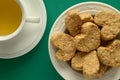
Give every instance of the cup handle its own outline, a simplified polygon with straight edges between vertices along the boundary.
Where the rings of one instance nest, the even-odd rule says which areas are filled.
[[[26,17],[26,22],[31,23],[40,23],[40,17]]]

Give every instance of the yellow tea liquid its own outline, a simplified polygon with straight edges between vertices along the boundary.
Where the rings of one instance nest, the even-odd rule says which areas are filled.
[[[16,0],[0,0],[0,36],[5,36],[10,34],[14,32],[19,26],[21,22],[22,18],[22,12],[20,7],[17,3]]]

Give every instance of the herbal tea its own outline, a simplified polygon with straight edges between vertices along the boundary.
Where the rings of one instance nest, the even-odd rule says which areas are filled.
[[[22,18],[22,12],[20,7],[17,3],[16,0],[0,0],[0,36],[5,36],[10,34],[14,32],[19,26],[21,22]]]

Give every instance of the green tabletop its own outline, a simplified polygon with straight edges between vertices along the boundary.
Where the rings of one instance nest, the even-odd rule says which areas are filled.
[[[21,57],[15,59],[11,59],[7,60],[0,59],[0,80],[64,80],[56,71],[53,66],[50,60],[48,50],[48,39],[50,30],[54,22],[59,15],[65,10],[69,7],[73,5],[88,0],[44,0],[45,6],[46,6],[47,14],[47,19],[48,17],[47,23],[46,30],[42,39],[36,47],[31,51],[27,54]],[[120,1],[120,0],[95,0],[98,1],[103,2],[109,4],[113,6],[119,10],[120,10],[120,5],[119,7]]]

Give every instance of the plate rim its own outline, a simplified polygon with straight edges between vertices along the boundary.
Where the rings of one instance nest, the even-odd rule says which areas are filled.
[[[49,56],[53,66],[57,72],[63,79],[68,80],[65,76],[65,75],[62,74],[59,70],[54,63],[53,59],[52,58],[50,47],[51,43],[50,44],[50,40],[52,33],[53,30],[55,25],[56,25],[59,20],[65,13],[73,8],[74,8],[81,5],[87,4],[94,3],[106,6],[112,8],[110,9],[114,9],[116,12],[120,13],[119,10],[112,6],[106,3],[97,1],[83,1],[85,2],[81,2],[73,5],[64,10],[57,18],[51,28],[48,40],[48,46]],[[118,80],[120,78],[119,76]],[[71,80],[70,78],[69,80]]]

